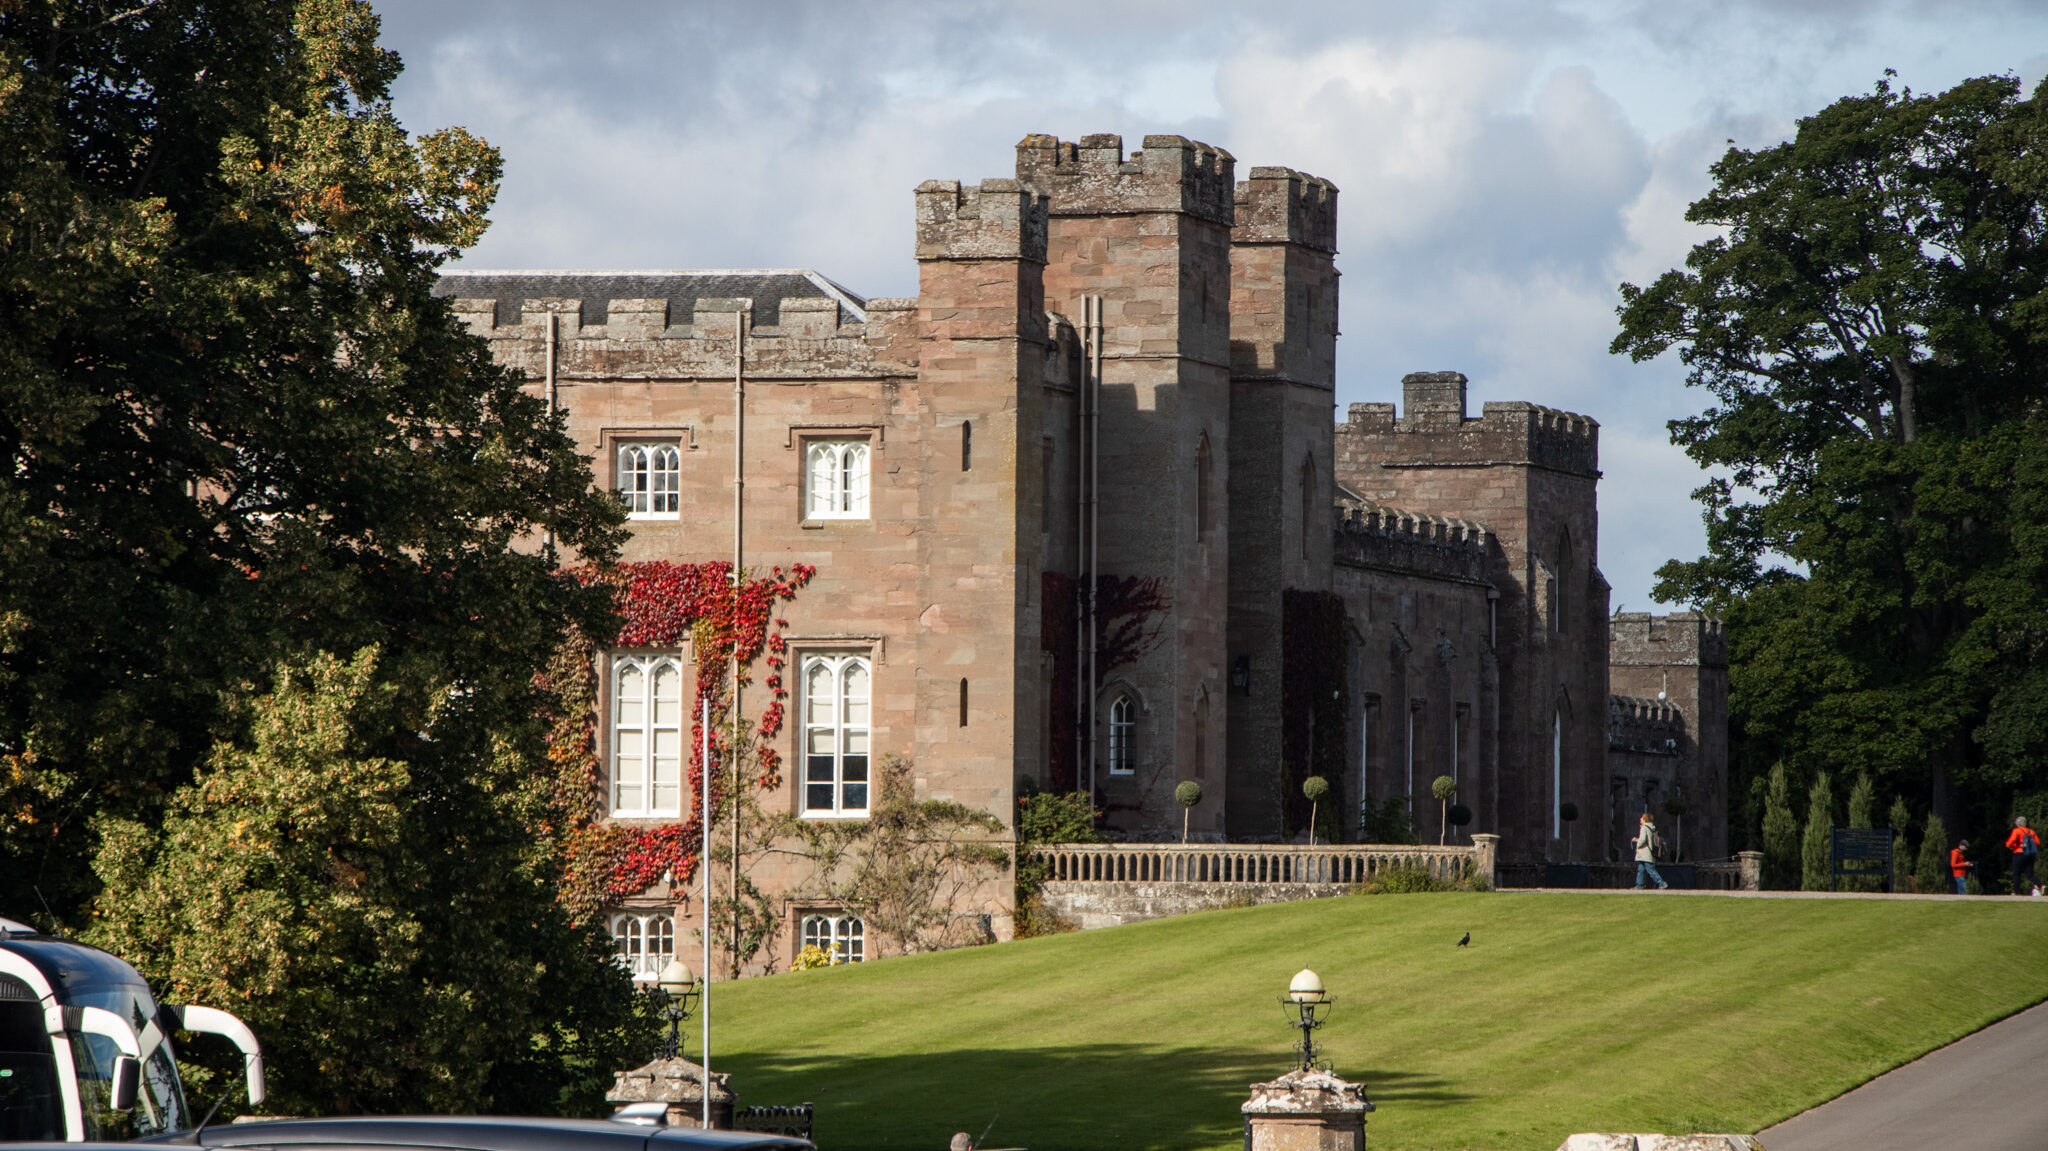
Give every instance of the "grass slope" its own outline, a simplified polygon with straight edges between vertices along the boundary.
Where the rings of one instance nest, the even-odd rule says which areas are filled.
[[[988,1145],[1050,1151],[1096,1148],[1239,1149],[1246,1086],[1287,1070],[1290,1038],[1277,998],[1296,969],[1313,966],[1337,1000],[1322,1037],[1337,1074],[1365,1083],[1379,1110],[1369,1118],[1369,1143],[1378,1151],[1433,1148],[1551,1151],[1572,1131],[1757,1131],[2048,996],[2048,905],[1592,895],[1435,895],[1356,897],[1206,913],[1112,929],[720,985],[713,991],[714,1069],[732,1072],[744,1104],[816,1101],[823,1148],[943,1148],[954,1131],[980,1132],[997,1115]],[[1471,948],[1452,946],[1469,929]]]

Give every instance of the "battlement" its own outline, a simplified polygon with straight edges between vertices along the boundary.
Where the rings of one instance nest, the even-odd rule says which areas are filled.
[[[1017,144],[1016,179],[1050,194],[1052,216],[1124,215],[1161,212],[1186,213],[1229,227],[1235,223],[1235,159],[1227,151],[1175,135],[1146,135],[1142,149],[1123,157],[1121,136],[1113,134],[1088,135],[1069,143],[1050,135],[1032,134]]]
[[[1667,701],[1610,694],[1607,709],[1608,746],[1612,750],[1659,756],[1678,756],[1685,729],[1685,716],[1678,706]]]
[[[1598,423],[1589,417],[1525,402],[1486,402],[1476,420],[1468,415],[1466,377],[1456,372],[1410,373],[1402,379],[1405,414],[1397,418],[1395,405],[1386,402],[1350,404],[1345,421],[1337,426],[1340,458],[1349,453],[1359,465],[1472,467],[1506,465],[1536,466],[1598,478]]]
[[[1254,167],[1248,179],[1235,185],[1235,220],[1232,243],[1294,243],[1334,254],[1336,247],[1336,208],[1337,188],[1330,181],[1283,167]]]
[[[1644,612],[1616,613],[1609,622],[1610,664],[1614,666],[1690,666],[1725,667],[1728,659],[1725,626],[1720,619],[1693,612],[1683,612],[1661,615]]]
[[[537,379],[545,376],[551,328],[558,379],[629,379],[730,375],[735,337],[744,323],[747,331],[749,371],[758,375],[818,378],[899,375],[916,370],[909,358],[915,301],[859,299],[816,273],[801,271],[722,272],[445,272],[435,289],[472,333],[490,340],[494,358]]]
[[[1482,583],[1486,578],[1490,535],[1484,527],[1471,521],[1412,513],[1360,500],[1344,500],[1335,531],[1334,554],[1338,562]]]
[[[976,187],[963,186],[959,181],[927,180],[916,189],[916,259],[1012,259],[1044,263],[1046,256],[1048,229],[1047,196],[1012,179],[985,179]]]

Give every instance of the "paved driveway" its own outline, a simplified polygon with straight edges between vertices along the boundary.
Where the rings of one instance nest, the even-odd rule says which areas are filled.
[[[1767,1151],[2039,1151],[2048,1148],[2048,1003],[2005,1019],[1759,1134]]]

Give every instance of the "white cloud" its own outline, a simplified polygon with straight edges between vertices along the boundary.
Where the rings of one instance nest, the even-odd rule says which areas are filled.
[[[1005,176],[1024,133],[1177,132],[1229,148],[1243,165],[1287,164],[1339,184],[1343,304],[1338,401],[1394,398],[1402,372],[1453,367],[1473,377],[1474,400],[1522,399],[1586,412],[1603,424],[1602,563],[1619,603],[1643,609],[1656,565],[1701,550],[1697,510],[1686,497],[1701,475],[1665,438],[1664,421],[1699,408],[1671,357],[1642,366],[1608,355],[1618,281],[1645,282],[1678,263],[1704,233],[1682,219],[1728,138],[1750,147],[1785,138],[1797,117],[1870,84],[1887,65],[1921,91],[1989,72],[2045,73],[2048,10],[2021,0],[1991,0],[1963,9],[1929,0],[1733,0],[1709,9],[1648,0],[1306,0],[1283,8],[1262,0],[1048,0],[1029,7],[974,0],[938,7],[906,1],[767,0],[746,6],[500,0],[478,5],[382,3],[387,39],[407,56],[397,108],[419,130],[459,122],[502,147],[508,170],[493,229],[465,264],[510,267],[809,266],[872,296],[913,293],[911,190],[921,179]]]

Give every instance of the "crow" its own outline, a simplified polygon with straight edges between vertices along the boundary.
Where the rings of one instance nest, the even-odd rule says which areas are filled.
[[[1468,931],[1455,946],[1460,947],[1464,947],[1468,946],[1471,940],[1471,936]]]

